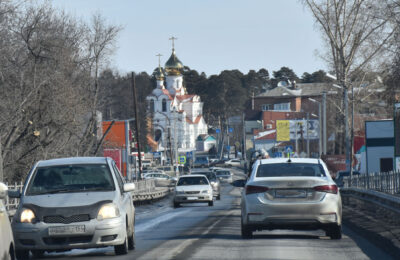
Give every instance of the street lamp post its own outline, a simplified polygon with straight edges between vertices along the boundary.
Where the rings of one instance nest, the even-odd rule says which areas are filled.
[[[312,98],[308,98],[309,100],[313,102],[318,103],[318,107],[319,131],[319,156],[320,158],[323,152],[323,140],[325,140],[325,136],[323,132],[325,132],[326,131],[325,127],[326,125],[325,123],[323,128],[322,121],[322,116],[321,112],[322,108],[321,108],[323,103],[320,102]],[[325,115],[324,117],[324,124],[325,122]],[[324,128],[324,131],[323,130]]]

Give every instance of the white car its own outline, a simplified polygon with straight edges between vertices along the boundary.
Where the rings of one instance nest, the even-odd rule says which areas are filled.
[[[0,231],[1,229],[0,236],[0,258],[3,259],[11,259],[11,260],[15,259],[14,244],[13,235],[9,219],[6,208],[3,202],[3,201],[6,197],[8,192],[8,189],[6,185],[2,183],[0,183]]]
[[[113,246],[116,255],[127,254],[129,249],[134,249],[134,230],[135,210],[130,191],[134,191],[135,183],[125,183],[115,163],[111,158],[97,157],[75,157],[40,161],[33,167],[28,176],[23,189],[21,193],[14,194],[15,197],[20,197],[20,204],[12,222],[17,259],[29,259],[29,251],[36,257],[40,257],[46,252]]]
[[[209,206],[213,206],[213,189],[209,181],[206,176],[193,174],[191,175],[186,175],[179,178],[175,188],[173,203],[175,208],[180,206],[181,203],[208,203]]]
[[[239,182],[245,185],[242,193],[241,210],[241,230],[243,238],[251,238],[254,231],[261,230],[284,229],[313,230],[320,229],[324,230],[331,239],[340,239],[342,236],[341,226],[342,222],[342,204],[339,190],[335,183],[332,179],[324,162],[318,159],[294,158],[290,159],[280,158],[268,159],[258,160],[254,163],[252,172],[246,183]]]
[[[238,159],[231,159],[225,162],[225,165],[230,166],[239,167],[240,165],[240,160]]]

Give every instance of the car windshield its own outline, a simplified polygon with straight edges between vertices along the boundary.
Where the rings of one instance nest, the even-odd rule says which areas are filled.
[[[207,178],[198,176],[200,177],[192,177],[180,178],[177,184],[177,186],[195,185],[205,185],[209,184]]]
[[[35,172],[28,186],[27,195],[36,195],[52,193],[99,191],[110,191],[115,189],[111,174],[107,165],[103,164],[88,164],[86,165],[68,165],[45,167],[38,167]]]
[[[277,163],[273,164],[263,164],[258,167],[256,177],[293,177],[297,176],[310,177],[319,177],[326,176],[323,168],[321,164],[301,163]]]
[[[217,171],[216,174],[218,176],[223,176],[230,175],[230,172],[228,171]]]

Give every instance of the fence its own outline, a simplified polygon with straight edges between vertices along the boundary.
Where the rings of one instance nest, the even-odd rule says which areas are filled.
[[[344,187],[347,188],[353,187],[365,189],[378,191],[390,194],[400,194],[400,172],[382,172],[380,173],[375,173],[355,175],[352,177],[351,182],[349,177],[344,178]]]

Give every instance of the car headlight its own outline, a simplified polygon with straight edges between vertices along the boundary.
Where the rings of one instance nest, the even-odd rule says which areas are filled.
[[[176,194],[184,194],[184,191],[176,191]]]
[[[30,209],[24,208],[21,213],[20,216],[20,222],[23,223],[32,223],[36,221],[36,218],[34,212]]]
[[[100,220],[106,219],[115,218],[120,216],[120,212],[116,205],[112,203],[108,203],[110,204],[106,204],[101,207],[98,213],[97,219]]]
[[[212,192],[209,190],[203,190],[202,193],[205,193],[208,194]]]

